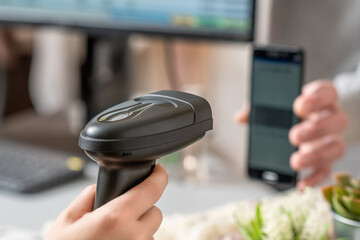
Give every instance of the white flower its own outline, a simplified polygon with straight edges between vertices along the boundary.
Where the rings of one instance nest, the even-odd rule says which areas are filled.
[[[294,232],[300,235],[299,240],[321,240],[327,229],[331,219],[328,205],[324,200],[320,191],[308,188],[303,192],[293,191],[286,194],[275,197],[267,198],[260,201],[263,222],[262,231],[264,234],[263,240],[294,240]],[[163,223],[155,237],[158,240],[212,240],[227,239],[231,240],[238,239],[238,231],[234,217],[235,214],[241,225],[249,226],[251,220],[255,219],[256,208],[256,204],[252,201],[228,205],[199,214],[175,216],[169,218],[165,218]]]
[[[263,232],[265,235],[264,240],[284,240],[293,239],[293,232],[291,227],[291,223],[289,218],[283,211],[281,205],[268,203],[264,205],[262,209],[263,219]]]

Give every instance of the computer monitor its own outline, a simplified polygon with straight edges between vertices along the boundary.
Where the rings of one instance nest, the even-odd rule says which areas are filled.
[[[171,35],[176,36],[243,41],[253,41],[255,0],[0,0],[0,21],[11,23],[22,23],[54,25],[85,28],[88,30],[104,30],[134,32]]]

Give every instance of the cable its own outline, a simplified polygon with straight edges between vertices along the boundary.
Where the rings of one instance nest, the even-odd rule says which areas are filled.
[[[7,92],[7,81],[6,74],[3,68],[0,67],[0,124],[1,124],[4,118],[6,104]]]
[[[174,43],[173,43],[172,39],[164,39],[164,44],[163,42],[164,50],[165,68],[167,76],[170,86],[173,90],[179,90],[180,85],[178,76],[177,72],[176,59],[176,55],[173,47]]]

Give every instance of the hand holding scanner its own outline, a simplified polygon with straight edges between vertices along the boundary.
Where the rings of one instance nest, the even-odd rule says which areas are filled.
[[[165,90],[143,96],[117,105],[99,114],[90,121],[80,135],[79,145],[91,159],[99,163],[99,169],[94,209],[99,207],[124,193],[144,180],[150,175],[155,164],[156,159],[181,149],[201,139],[207,131],[211,130],[213,125],[212,112],[209,103],[203,98],[183,92]]]

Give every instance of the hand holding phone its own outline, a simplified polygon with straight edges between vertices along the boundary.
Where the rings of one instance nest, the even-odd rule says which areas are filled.
[[[290,140],[294,146],[298,146],[299,150],[292,155],[290,161],[292,168],[298,171],[306,169],[312,170],[309,175],[299,181],[297,185],[300,190],[308,186],[313,186],[323,181],[329,176],[333,164],[344,155],[345,149],[345,143],[342,135],[348,123],[348,118],[346,114],[339,104],[338,94],[335,87],[331,81],[327,80],[318,80],[307,84],[303,87],[301,95],[294,102],[294,112],[304,120],[292,128],[289,134]]]
[[[248,173],[250,177],[263,180],[273,185],[278,188],[288,188],[296,185],[297,174],[290,166],[290,156],[296,151],[296,147],[292,146],[289,140],[288,135],[291,128],[301,120],[292,111],[293,102],[300,93],[303,81],[303,69],[304,55],[302,50],[297,47],[288,47],[272,46],[270,47],[254,47],[253,54],[253,62],[251,84],[251,108],[249,121],[250,125],[249,134],[248,163]]]

